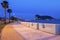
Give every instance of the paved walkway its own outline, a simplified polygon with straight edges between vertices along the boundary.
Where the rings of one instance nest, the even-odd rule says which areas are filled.
[[[2,36],[1,39],[4,40],[60,40],[60,35],[55,35],[47,33],[37,30],[32,29],[24,26],[20,24],[14,24],[12,25],[8,25],[4,28],[2,32]]]
[[[11,25],[7,25],[7,27],[6,25],[2,32],[1,40],[23,40],[22,36],[17,33],[12,27]]]

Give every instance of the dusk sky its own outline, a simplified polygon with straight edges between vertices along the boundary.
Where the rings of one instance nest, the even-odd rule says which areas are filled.
[[[33,17],[37,14],[42,15],[48,15],[58,19],[60,19],[60,14],[59,16],[60,12],[60,0],[8,0],[10,8],[14,11],[10,14],[12,15],[16,15],[14,16],[25,19],[30,19],[35,18]],[[0,17],[5,15],[2,14],[4,14],[4,10],[1,5],[1,4],[0,5]],[[0,0],[0,3],[3,1],[1,0]],[[7,14],[8,16],[8,13]]]

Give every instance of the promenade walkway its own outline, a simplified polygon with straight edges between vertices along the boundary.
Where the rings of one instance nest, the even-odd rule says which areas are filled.
[[[2,30],[1,39],[2,40],[23,40],[22,36],[19,35],[12,27],[12,25],[9,25],[5,26],[6,27]]]
[[[2,31],[2,33],[1,40],[60,40],[60,35],[56,35],[43,32],[38,30],[32,29],[23,25],[19,24],[10,24],[6,26],[5,27]]]

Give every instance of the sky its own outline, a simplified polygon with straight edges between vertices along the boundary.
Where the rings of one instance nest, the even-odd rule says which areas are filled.
[[[60,14],[59,16],[60,12],[60,0],[7,0],[9,3],[9,8],[11,8],[13,12],[10,14],[19,18],[28,19],[33,19],[36,14],[38,14],[42,16],[45,15],[51,16],[55,18],[60,19]],[[4,10],[0,4],[0,7],[0,16],[4,16]],[[3,1],[4,0],[0,0],[0,3]],[[6,14],[8,15],[8,13]],[[7,16],[7,17],[8,17],[9,16]]]

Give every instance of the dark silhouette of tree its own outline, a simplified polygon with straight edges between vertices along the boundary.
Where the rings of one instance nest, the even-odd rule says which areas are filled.
[[[7,1],[3,1],[1,4],[4,9],[4,18],[5,22],[4,22],[6,25],[6,10],[8,7],[8,2]]]
[[[10,19],[14,21],[17,21],[19,19],[13,16],[11,16]]]
[[[2,17],[0,17],[0,21],[2,21]]]
[[[9,18],[13,21],[26,21],[23,19],[12,16]]]
[[[9,24],[10,22],[10,17],[11,15],[10,14],[13,12],[11,11],[13,10],[9,9],[6,11],[9,13]]]
[[[35,20],[39,20],[40,15],[36,14],[35,16]]]

